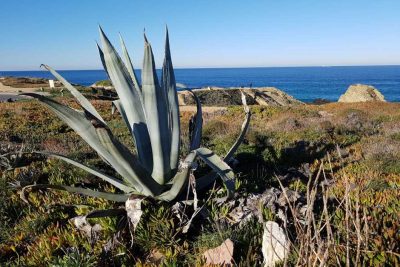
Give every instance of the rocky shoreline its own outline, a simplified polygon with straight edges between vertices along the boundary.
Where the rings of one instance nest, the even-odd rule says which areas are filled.
[[[241,96],[240,91],[244,92],[249,105],[272,106],[293,106],[306,104],[296,99],[292,96],[277,88],[273,87],[257,87],[253,88],[247,87],[230,87],[226,88],[218,87],[206,87],[200,88],[192,89],[200,99],[203,105],[208,106],[220,106],[241,105]],[[0,102],[16,100],[21,99],[19,93],[30,92],[37,92],[41,89],[49,89],[49,80],[41,78],[11,77],[0,77]],[[344,102],[348,103],[355,102],[385,101],[384,97],[374,86],[359,84],[350,85],[344,94],[339,97],[338,102]],[[105,95],[113,95],[114,89],[108,81],[101,81],[89,86],[94,90],[102,92]],[[193,99],[187,91],[182,90],[178,92],[179,106],[190,106],[195,104]],[[331,102],[324,99],[316,99],[312,104],[323,104]],[[61,89],[62,85],[59,81],[55,81],[55,87]]]

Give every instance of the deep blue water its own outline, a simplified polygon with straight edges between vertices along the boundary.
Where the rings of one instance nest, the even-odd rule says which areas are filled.
[[[253,87],[266,86],[272,86],[280,89],[300,100],[308,102],[318,98],[323,98],[336,102],[340,95],[345,92],[349,85],[357,83],[372,85],[382,92],[386,100],[400,102],[400,66],[352,66],[350,67],[280,67],[258,68],[213,68],[179,69],[175,69],[176,81],[184,84],[191,88],[207,86],[233,87],[236,86],[249,86],[251,83]],[[92,84],[96,81],[106,79],[106,73],[102,70],[79,70],[75,71],[59,71],[70,82],[87,86]],[[52,77],[50,73],[45,71],[0,71],[0,76],[39,77],[48,78]],[[138,74],[140,78],[140,70]]]

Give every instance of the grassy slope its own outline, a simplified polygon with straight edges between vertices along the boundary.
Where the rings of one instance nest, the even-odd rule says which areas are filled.
[[[329,191],[334,206],[334,197],[342,199],[345,190],[344,181],[350,181],[352,192],[349,198],[355,199],[364,215],[363,230],[367,224],[370,230],[364,244],[361,259],[366,265],[399,264],[399,241],[400,133],[400,105],[391,103],[338,104],[333,103],[320,106],[283,107],[279,108],[254,106],[250,132],[237,154],[238,192],[242,195],[262,192],[271,186],[278,187],[275,176],[284,177],[290,174],[292,179],[283,179],[285,186],[305,191],[307,181],[294,171],[307,168],[314,178],[321,165],[333,183]],[[235,242],[235,262],[242,266],[262,264],[261,248],[262,226],[254,220],[244,227],[230,226],[221,218],[228,208],[205,203],[212,215],[207,221],[197,218],[188,234],[182,234],[177,229],[177,222],[166,203],[145,204],[145,215],[134,236],[132,247],[123,243],[116,246],[113,251],[105,253],[102,249],[118,225],[116,218],[98,220],[104,230],[98,240],[92,243],[72,226],[68,219],[91,210],[119,206],[111,202],[53,191],[38,191],[29,195],[33,206],[29,206],[20,200],[17,192],[8,185],[20,180],[22,184],[39,183],[98,186],[108,190],[115,190],[91,175],[54,159],[46,159],[29,156],[19,163],[26,166],[10,171],[1,171],[0,212],[0,265],[43,265],[52,263],[68,266],[75,260],[82,266],[101,264],[123,264],[141,266],[142,262],[149,261],[155,250],[165,255],[165,262],[192,265],[200,264],[202,260],[201,254],[208,248],[218,246],[228,236]],[[69,156],[113,174],[80,138],[50,112],[35,102],[0,103],[0,135],[1,153],[18,149],[23,144],[26,149],[48,150]],[[243,114],[240,107],[230,107],[227,111],[204,114],[203,145],[223,156],[234,141],[239,131]],[[341,247],[345,241],[343,209],[333,210],[332,222],[337,240],[334,256],[330,257],[328,263],[334,265],[339,261],[344,265],[346,252]],[[128,131],[123,128],[121,120],[110,115],[110,102],[96,100],[94,104],[109,123],[118,137],[132,146]],[[183,138],[187,138],[187,126],[190,112],[182,112]],[[350,226],[351,234],[346,237],[353,249],[356,243],[355,228]],[[291,263],[295,263],[297,255],[293,252],[289,258]],[[340,145],[342,157],[337,154],[335,145]],[[74,105],[70,99],[65,98],[61,101]],[[301,245],[292,236],[295,248]],[[187,141],[183,141],[183,149],[186,154]],[[330,156],[331,164],[327,164],[327,152]]]

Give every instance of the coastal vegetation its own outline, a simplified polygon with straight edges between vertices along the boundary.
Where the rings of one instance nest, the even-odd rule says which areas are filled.
[[[298,192],[305,199],[307,195],[309,176],[313,183],[320,172],[319,181],[329,181],[325,188],[328,195],[330,223],[335,239],[330,245],[329,262],[337,266],[337,259],[344,267],[346,259],[346,241],[349,240],[350,262],[355,263],[358,241],[360,254],[358,261],[368,266],[396,265],[399,261],[399,194],[400,174],[398,130],[400,126],[400,105],[393,103],[363,103],[347,104],[333,103],[318,106],[274,107],[252,106],[252,124],[242,146],[238,150],[235,156],[238,162],[234,169],[236,173],[236,193],[242,197],[261,193],[270,188],[280,188],[278,178],[284,187]],[[255,217],[243,226],[229,224],[229,212],[235,208],[226,205],[218,206],[212,199],[220,193],[216,191],[199,192],[199,201],[210,214],[206,220],[201,217],[195,218],[188,233],[184,234],[179,230],[179,221],[175,216],[169,204],[150,200],[143,200],[143,215],[132,241],[127,233],[121,234],[110,251],[104,249],[122,223],[117,218],[87,219],[93,223],[100,224],[103,230],[94,242],[90,240],[70,222],[71,218],[99,209],[111,209],[120,207],[119,203],[57,191],[36,190],[29,195],[30,206],[21,201],[18,194],[20,186],[38,183],[65,184],[97,188],[111,192],[115,190],[98,178],[55,158],[47,158],[33,154],[24,154],[15,160],[9,159],[9,171],[2,167],[0,249],[2,265],[45,265],[49,263],[60,266],[82,265],[91,266],[102,264],[128,265],[162,261],[166,265],[174,263],[178,265],[195,265],[204,261],[202,254],[208,249],[218,246],[229,236],[236,244],[233,256],[236,263],[241,266],[262,264],[261,248],[262,226]],[[0,112],[1,154],[18,151],[44,150],[68,156],[112,175],[113,173],[83,140],[47,109],[34,100],[11,103],[2,103]],[[204,123],[202,145],[210,148],[218,154],[224,155],[239,132],[241,123],[236,118],[242,116],[242,108],[230,107],[226,111],[214,113],[203,113]],[[121,118],[110,114],[110,101],[96,100],[93,104],[121,142],[132,145],[132,139]],[[290,236],[294,248],[288,260],[294,264],[299,258],[298,251],[302,242],[294,229]],[[189,121],[194,112],[181,111],[182,136],[187,138]],[[344,216],[347,211],[341,202],[347,187],[349,194],[348,210],[351,223],[347,232]],[[71,106],[77,106],[70,97],[57,97],[56,100]],[[263,213],[266,219],[280,220],[267,208]],[[312,210],[319,220],[323,214],[319,204]],[[316,195],[320,202],[323,188],[319,187]],[[182,147],[187,148],[190,144],[183,138]],[[289,206],[285,213],[291,215]],[[336,145],[340,147],[340,157]]]
[[[247,95],[233,96],[237,104],[218,109],[201,110],[201,102],[207,93],[194,94],[193,110],[179,110],[167,37],[162,83],[158,85],[150,44],[145,40],[145,57],[141,87],[137,80],[127,52],[123,44],[124,64],[101,31],[102,48],[98,50],[120,101],[102,99],[89,88],[75,88],[49,67],[44,66],[63,82],[63,95],[58,88],[48,97],[27,93],[39,100],[26,99],[11,103],[0,103],[0,258],[1,266],[200,266],[206,264],[211,250],[225,244],[228,239],[234,244],[227,261],[236,266],[261,266],[264,261],[262,246],[266,222],[277,222],[289,240],[290,248],[280,265],[321,266],[395,266],[400,264],[400,197],[400,105],[396,103],[376,102],[354,103],[331,103],[320,105],[246,105]],[[120,114],[110,112],[114,106]],[[140,122],[140,112],[145,113]],[[144,128],[133,128],[138,124]],[[218,173],[223,179],[216,179]]]

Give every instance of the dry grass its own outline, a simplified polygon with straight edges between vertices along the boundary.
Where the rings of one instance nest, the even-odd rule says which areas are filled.
[[[307,201],[307,208],[304,214],[300,214],[298,209],[291,203],[286,195],[291,220],[289,225],[285,223],[285,230],[292,239],[290,265],[304,266],[397,266],[400,262],[400,254],[398,241],[400,228],[398,210],[400,193],[390,192],[385,200],[381,199],[382,208],[390,201],[394,201],[393,205],[397,210],[387,209],[393,216],[387,215],[387,228],[380,223],[381,218],[377,214],[380,208],[375,205],[376,201],[369,202],[364,199],[372,196],[366,193],[367,185],[359,181],[355,183],[345,169],[335,175],[329,155],[325,158],[327,162],[322,161],[315,176],[309,176],[306,195]],[[286,188],[279,182],[281,188],[284,193]],[[386,237],[386,241],[382,241],[382,236]],[[289,263],[286,259],[284,267]],[[333,182],[336,188],[331,187]],[[341,163],[345,162],[341,157]]]

